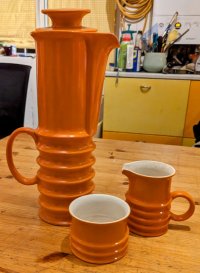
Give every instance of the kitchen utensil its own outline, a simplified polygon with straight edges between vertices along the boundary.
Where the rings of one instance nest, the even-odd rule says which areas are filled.
[[[70,242],[72,251],[78,258],[91,263],[102,264],[117,261],[125,255],[127,251],[129,231],[127,224],[127,218],[130,213],[130,209],[127,203],[118,197],[102,194],[92,194],[84,196],[75,199],[70,205],[69,210],[72,216],[72,222],[70,230]]]
[[[168,34],[171,29],[173,25],[177,21],[178,13],[179,12],[175,12],[175,13],[171,19],[171,20],[168,25],[164,32],[162,38],[163,36],[163,43],[166,43],[168,36]]]
[[[173,41],[167,45],[164,46],[163,52],[166,52],[169,48],[170,47],[175,43],[181,39],[190,29],[189,28],[186,30],[181,34]]]
[[[161,52],[162,48],[162,42],[163,40],[162,36],[159,36],[157,42],[157,52]]]
[[[172,43],[172,42],[178,38],[180,34],[179,33],[176,29],[173,29],[173,30],[169,32],[166,44]]]
[[[98,33],[95,29],[82,27],[81,23],[82,17],[91,11],[86,9],[49,9],[42,12],[50,16],[52,23],[52,28],[40,28],[35,30],[32,35],[36,41],[37,53],[37,77],[38,99],[39,121],[38,128],[34,129],[26,128],[20,128],[14,131],[9,138],[7,144],[7,161],[11,172],[16,179],[21,183],[27,185],[37,184],[40,193],[39,200],[39,214],[40,218],[49,223],[57,225],[69,225],[71,221],[71,217],[68,210],[69,205],[71,201],[80,196],[91,193],[94,188],[93,178],[95,173],[92,167],[96,158],[92,155],[95,145],[92,138],[96,132],[101,101],[101,97],[106,66],[109,53],[112,49],[119,46],[118,39],[113,34],[107,33]],[[25,177],[19,173],[13,162],[12,149],[15,138],[19,133],[26,133],[33,137],[39,153],[37,160],[39,165],[39,169],[35,177],[31,178]]]
[[[128,224],[131,232],[144,236],[159,236],[167,232],[168,226],[170,220],[181,221],[188,219],[194,213],[195,207],[194,201],[188,193],[181,191],[170,192],[172,178],[175,174],[175,169],[171,166],[163,162],[147,160],[143,160],[123,164],[122,173],[128,177],[129,181],[129,188],[126,194],[126,200],[130,206],[131,210],[131,214],[128,218]],[[170,210],[172,201],[180,197],[184,198],[189,203],[189,207],[185,213],[179,215],[171,212]]]
[[[166,53],[156,52],[147,52],[144,57],[143,68],[145,71],[155,73],[161,72],[164,67],[165,67],[166,63]]]

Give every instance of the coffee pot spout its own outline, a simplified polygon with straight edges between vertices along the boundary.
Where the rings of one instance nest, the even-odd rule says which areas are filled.
[[[104,79],[105,77],[106,66],[109,54],[112,49],[119,47],[119,43],[117,38],[114,34],[108,33],[91,33],[87,32],[89,33],[84,33],[86,43],[87,59],[87,69],[86,73],[87,91],[87,103],[91,106],[86,109],[88,109],[86,117],[86,130],[89,135],[94,135],[96,131],[96,126],[98,123],[98,119],[100,107],[100,104],[98,104],[98,107],[96,102],[101,100]]]

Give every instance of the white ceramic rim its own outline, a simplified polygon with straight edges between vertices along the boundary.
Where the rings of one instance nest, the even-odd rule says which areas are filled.
[[[130,208],[128,204],[123,200],[115,196],[106,194],[89,194],[77,198],[72,201],[69,206],[69,212],[71,215],[73,217],[83,222],[94,224],[104,225],[107,224],[116,223],[125,219],[129,216],[130,212]],[[74,212],[77,206],[81,206],[82,203],[82,206],[84,202],[88,200],[93,201],[95,202],[95,198],[99,198],[106,200],[110,200],[114,202],[120,206],[123,207],[124,211],[124,216],[112,221],[99,222],[95,221],[88,221],[82,218],[77,216]]]
[[[125,163],[122,168],[122,171],[125,170],[129,171],[138,175],[145,177],[152,177],[156,179],[157,178],[162,178],[173,177],[171,176],[175,175],[176,171],[172,166],[166,163],[158,161],[148,160],[141,160],[137,161],[134,161],[129,163]],[[136,170],[139,167],[147,166],[147,164],[150,164],[151,166],[155,165],[154,166],[165,168],[164,169],[166,173],[165,175],[154,175],[156,176],[151,175],[147,175],[143,173]]]

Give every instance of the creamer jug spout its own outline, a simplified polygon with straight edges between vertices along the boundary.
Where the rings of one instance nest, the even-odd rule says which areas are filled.
[[[133,171],[131,169],[131,163],[124,163],[122,169],[122,174],[123,174],[129,178],[129,181],[130,179],[133,175]]]
[[[108,33],[88,32],[83,34],[85,38],[87,55],[87,67],[86,76],[88,95],[88,102],[90,106],[87,113],[86,122],[87,131],[90,135],[94,135],[96,131],[96,125],[98,121],[99,108],[97,107],[95,102],[100,100],[102,92],[105,75],[106,66],[109,54],[112,49],[119,47],[119,42],[117,38],[114,34]]]

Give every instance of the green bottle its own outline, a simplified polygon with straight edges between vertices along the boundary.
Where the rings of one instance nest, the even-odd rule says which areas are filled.
[[[121,41],[119,53],[118,60],[118,67],[119,71],[125,71],[126,69],[126,62],[127,50],[127,46],[131,41],[131,36],[128,34],[124,34],[122,37],[122,41]]]

